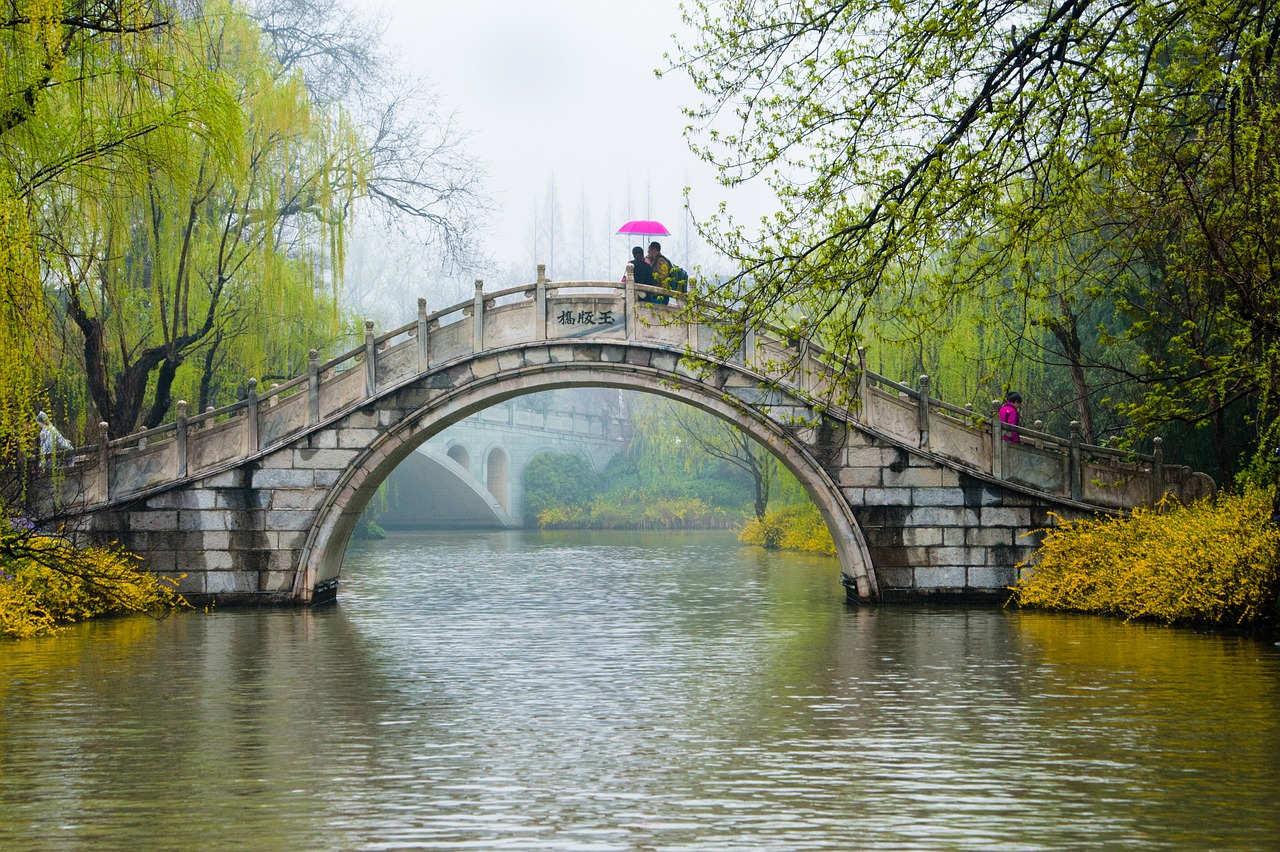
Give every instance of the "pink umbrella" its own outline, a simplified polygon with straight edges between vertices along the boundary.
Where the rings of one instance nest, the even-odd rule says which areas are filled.
[[[621,234],[652,236],[668,236],[671,232],[659,222],[652,220],[632,220],[623,225],[616,233]]]

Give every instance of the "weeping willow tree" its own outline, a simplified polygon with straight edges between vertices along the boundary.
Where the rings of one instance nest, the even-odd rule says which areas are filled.
[[[51,346],[49,318],[40,284],[38,259],[31,236],[26,207],[13,191],[12,182],[0,174],[0,333],[7,342],[0,349],[0,458],[10,465],[33,453],[35,445],[35,432],[32,408],[41,402],[44,375],[42,368],[48,361]]]
[[[638,471],[645,481],[671,484],[692,479],[721,477],[726,470],[737,470],[749,480],[752,493],[750,503],[756,518],[763,517],[772,497],[777,495],[779,487],[795,481],[774,454],[734,424],[683,403],[641,395],[634,400],[632,411],[634,431],[627,450],[636,460]]]
[[[175,76],[210,74],[235,105],[225,120],[236,136],[234,147],[175,127],[162,128],[113,155],[113,171],[80,170],[47,197],[40,216],[49,239],[50,284],[80,347],[88,395],[113,437],[160,424],[171,411],[176,387],[207,404],[229,371],[239,372],[239,385],[248,376],[301,370],[308,347],[325,345],[339,330],[336,301],[344,222],[362,167],[362,146],[341,115],[313,110],[299,75],[277,75],[257,27],[230,6],[210,5],[203,16],[167,29],[167,57]]]

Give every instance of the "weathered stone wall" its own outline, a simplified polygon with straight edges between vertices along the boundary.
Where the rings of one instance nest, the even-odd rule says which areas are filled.
[[[379,414],[388,426],[397,410],[385,409],[380,412],[353,412],[330,428],[299,439],[259,459],[175,489],[151,496],[114,510],[89,515],[86,531],[96,540],[118,542],[121,547],[141,555],[148,569],[170,576],[182,575],[178,589],[196,603],[214,598],[227,603],[269,603],[290,601],[300,555],[324,499],[371,438],[379,434]]]
[[[1031,555],[1041,540],[1040,530],[1050,523],[1049,511],[1072,517],[1071,507],[1050,504],[1042,499],[950,467],[934,459],[857,430],[851,430],[838,478],[841,492],[852,508],[864,535],[877,576],[882,601],[945,596],[1004,597],[1017,578],[1016,566]]]

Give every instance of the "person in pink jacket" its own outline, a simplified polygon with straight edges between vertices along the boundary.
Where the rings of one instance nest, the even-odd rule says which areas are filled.
[[[1019,422],[1019,407],[1022,401],[1020,393],[1012,391],[1007,394],[1004,402],[997,413],[1001,423],[1011,426],[1017,426]],[[1011,442],[1019,442],[1020,438],[1016,430],[1002,429],[1003,440]]]

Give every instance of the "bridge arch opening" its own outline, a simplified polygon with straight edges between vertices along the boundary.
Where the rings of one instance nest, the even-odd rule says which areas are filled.
[[[448,448],[446,455],[465,471],[470,472],[470,466],[469,455],[465,447],[460,444],[455,443]]]
[[[576,387],[608,387],[654,394],[691,405],[733,424],[771,452],[795,476],[819,510],[833,538],[842,573],[862,598],[873,598],[877,592],[876,578],[863,535],[839,488],[798,437],[782,425],[691,376],[615,363],[569,361],[542,365],[540,369],[501,372],[433,396],[379,436],[333,485],[303,547],[294,588],[294,598],[307,603],[318,588],[329,589],[337,582],[346,548],[361,512],[379,486],[404,457],[439,432],[470,415],[513,398],[545,390]],[[398,390],[404,393],[421,392],[411,385]],[[390,408],[395,403],[390,399],[382,401]]]
[[[508,456],[500,447],[493,447],[489,452],[486,460],[485,471],[486,485],[489,491],[498,501],[504,510],[510,511],[510,490]]]

